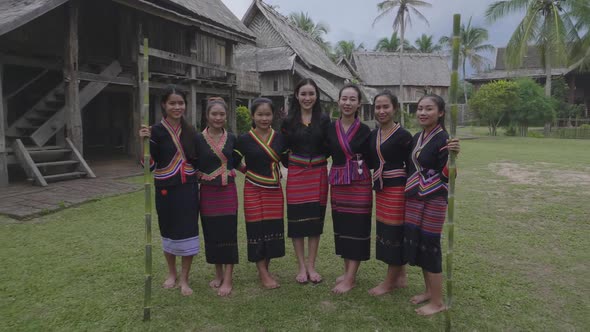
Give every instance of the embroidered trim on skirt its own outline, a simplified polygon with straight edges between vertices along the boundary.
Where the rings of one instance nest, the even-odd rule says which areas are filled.
[[[155,187],[155,196],[156,208],[158,216],[158,223],[162,240],[163,251],[178,256],[191,256],[196,255],[199,251],[199,229],[198,225],[199,203],[199,189],[197,183],[186,183],[173,186],[163,187]]]
[[[438,196],[428,200],[421,200],[411,197],[406,199],[406,206],[404,226],[404,254],[405,258],[410,265],[416,265],[431,273],[442,273],[442,268],[441,235],[445,219],[447,207],[446,197]]]
[[[239,261],[238,252],[237,229],[237,221],[238,203],[236,185],[232,182],[225,186],[211,185],[201,184],[201,217],[205,246],[206,262],[212,264],[237,264]]]
[[[331,185],[331,202],[336,254],[344,258],[359,261],[365,261],[370,259],[372,207],[372,186],[371,179],[367,179],[354,181],[349,185]]]
[[[284,199],[282,187],[274,188],[260,187],[246,180],[244,186],[244,208],[248,246],[248,261],[253,262],[257,262],[266,259],[282,257],[285,255],[284,226]]]

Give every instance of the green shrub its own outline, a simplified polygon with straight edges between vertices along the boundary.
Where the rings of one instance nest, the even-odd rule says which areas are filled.
[[[252,122],[249,109],[245,106],[240,106],[236,109],[237,119],[237,126],[238,134],[244,133],[247,132],[251,129],[252,123]]]
[[[531,130],[527,132],[527,137],[536,138],[544,138],[544,137],[543,133],[537,131],[533,131]]]

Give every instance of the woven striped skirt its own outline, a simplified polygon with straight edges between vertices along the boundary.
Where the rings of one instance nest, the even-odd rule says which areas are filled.
[[[248,244],[248,260],[251,262],[256,262],[267,259],[282,257],[285,255],[284,226],[284,198],[282,188],[266,188],[255,185],[246,180],[244,186],[244,209],[246,224],[246,229]]]
[[[155,188],[155,198],[158,221],[162,242],[163,251],[177,256],[191,256],[196,255],[199,251],[199,230],[198,225],[199,203],[199,189],[197,183],[187,183],[182,185]]]
[[[394,186],[392,187],[385,187],[381,190],[376,192],[376,258],[390,265],[400,266],[405,264],[403,253],[404,225],[403,227],[405,207],[405,186]]]
[[[372,184],[370,179],[355,181],[349,185],[331,185],[331,202],[336,254],[345,259],[360,261],[365,261],[370,259],[370,247],[372,208]]]
[[[328,175],[326,165],[311,167],[305,167],[289,164],[286,193],[287,199],[288,233],[288,237],[294,238],[314,236],[320,236],[323,232],[324,220],[326,211],[328,192]]]
[[[226,186],[206,185],[201,185],[201,211],[200,209],[205,245],[206,262],[212,264],[234,264],[238,263],[237,220],[238,204],[237,193],[235,183],[230,183]]]
[[[439,196],[426,200],[420,200],[413,198],[406,198],[404,229],[404,256],[407,262],[411,265],[416,265],[431,273],[442,273],[442,268],[441,235],[445,219],[447,207],[447,202],[445,197]]]

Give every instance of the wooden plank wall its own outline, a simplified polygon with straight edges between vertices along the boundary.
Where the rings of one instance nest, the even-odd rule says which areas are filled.
[[[202,33],[197,31],[194,35],[194,39],[191,40],[191,54],[199,61],[222,66],[228,65],[227,60],[226,40]],[[203,68],[197,68],[196,77],[211,78],[218,78],[225,79],[227,75],[223,72],[215,70]]]
[[[261,91],[262,95],[282,95],[286,92],[287,93],[292,93],[294,87],[293,84],[293,75],[287,71],[282,72],[268,72],[260,74],[261,84]],[[278,84],[277,89],[275,89],[275,80]]]

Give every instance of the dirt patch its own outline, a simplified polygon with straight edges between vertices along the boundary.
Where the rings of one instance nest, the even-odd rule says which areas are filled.
[[[570,170],[556,169],[556,164],[540,162],[532,164],[521,164],[506,162],[494,163],[488,165],[489,169],[496,174],[509,179],[513,183],[519,184],[538,185],[567,187],[590,187],[590,172],[583,172]]]

